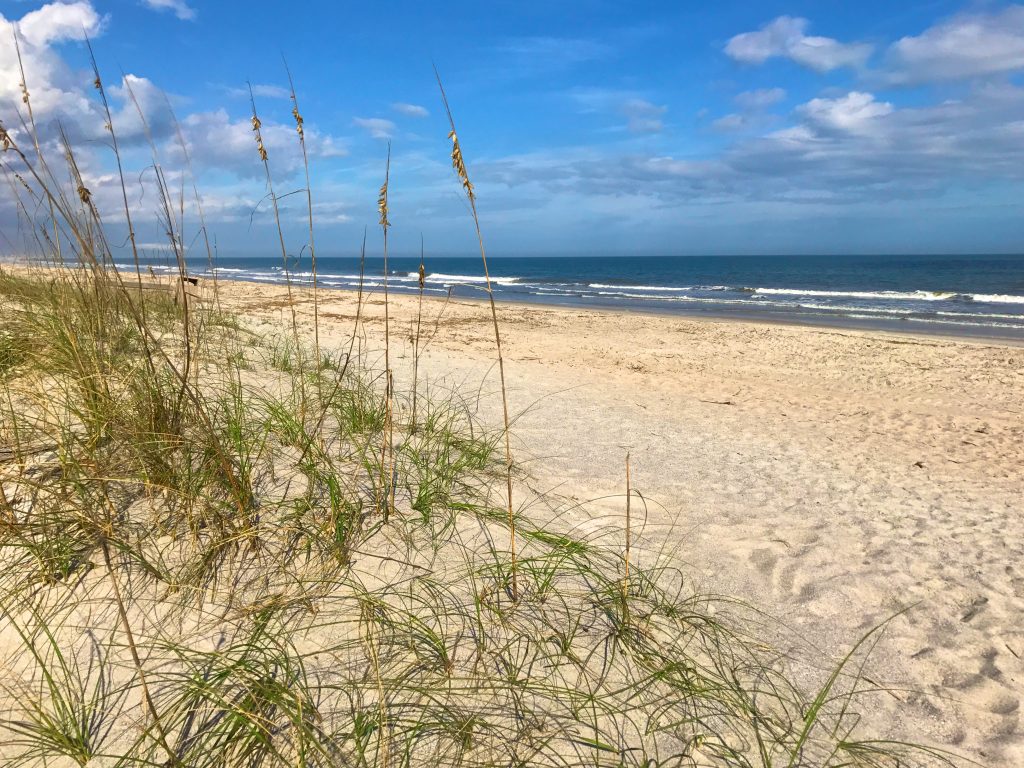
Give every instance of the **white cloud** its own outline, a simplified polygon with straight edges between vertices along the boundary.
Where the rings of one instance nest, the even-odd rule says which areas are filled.
[[[878,119],[892,114],[894,109],[892,103],[876,101],[873,94],[854,91],[843,97],[834,99],[816,98],[799,107],[797,112],[813,124],[823,129],[863,134],[871,133],[878,125]]]
[[[423,106],[407,103],[392,103],[391,108],[395,111],[408,117],[423,118],[429,116],[429,111]]]
[[[890,47],[887,58],[888,79],[895,83],[910,83],[962,79],[1010,72],[1024,69],[1024,6],[1014,5],[993,14],[963,14],[929,28],[919,36],[904,37]]]
[[[734,99],[737,105],[746,110],[756,110],[763,109],[776,104],[784,100],[787,94],[785,90],[778,87],[773,88],[762,89],[747,91],[737,94]]]
[[[196,11],[183,0],[142,0],[143,5],[153,10],[160,11],[170,11],[174,13],[179,20],[193,20],[196,16]]]
[[[113,123],[121,142],[126,143],[141,141],[145,138],[145,130],[139,112],[145,117],[146,126],[154,139],[161,139],[171,135],[173,128],[173,118],[168,97],[157,85],[148,79],[130,73],[124,75],[119,84],[108,86],[107,90],[112,99],[112,113]],[[117,102],[121,103],[120,109],[116,107]],[[89,130],[83,130],[87,135]]]
[[[701,156],[664,154],[645,157],[630,141],[616,146],[569,148],[477,164],[478,184],[484,189],[504,186],[507,194],[534,195],[539,201],[561,196],[579,210],[592,210],[603,200],[646,199],[646,209],[676,209],[680,202],[703,205],[765,203],[790,206],[863,204],[887,211],[890,200],[916,203],[969,189],[988,189],[1006,182],[1024,184],[1024,88],[1005,84],[974,87],[963,98],[915,108],[900,108],[869,93],[855,91],[839,97],[813,99],[792,111],[787,128],[752,135],[757,115],[725,116],[717,127],[721,130],[742,128],[744,132],[725,150]]]
[[[61,150],[57,141],[57,121],[72,142],[83,178],[108,220],[117,220],[123,208],[119,176],[111,167],[106,119],[89,71],[69,65],[59,45],[103,34],[106,20],[85,0],[72,3],[51,3],[11,21],[0,15],[0,116],[18,141],[22,141],[19,114],[25,116],[18,59],[11,41],[17,27],[30,97],[43,150],[56,160]],[[171,106],[184,100],[166,94],[150,79],[129,72],[117,80],[105,81],[113,126],[117,133],[128,182],[129,205],[138,216],[139,227],[155,220],[153,174],[144,170],[152,163],[142,123],[132,96],[143,113],[170,184],[181,184],[184,162],[175,129]],[[246,219],[255,202],[251,200],[253,180],[263,175],[247,112],[234,116],[225,109],[186,113],[179,126],[204,195],[215,201],[207,210],[209,220]],[[293,122],[263,121],[263,134],[275,180],[295,179],[303,164]],[[307,122],[305,134],[310,156],[313,161],[347,154],[343,141],[319,131]],[[256,85],[255,93],[266,98],[288,95],[276,86]],[[331,220],[342,221],[340,211],[329,214]]]
[[[381,118],[363,118],[357,117],[352,120],[354,125],[365,130],[375,139],[388,139],[392,137],[397,127],[394,122]]]
[[[22,108],[21,75],[13,38],[17,29],[27,84],[37,120],[45,121],[54,116],[63,115],[70,117],[73,123],[95,116],[94,106],[81,87],[83,78],[65,63],[52,46],[65,41],[83,39],[84,35],[97,36],[103,31],[105,21],[88,2],[70,3],[51,3],[28,13],[18,20],[9,20],[0,15],[0,108],[9,125],[16,124],[12,114]]]
[[[34,46],[45,46],[68,40],[82,40],[86,34],[93,36],[99,32],[102,20],[90,3],[82,1],[71,3],[56,2],[48,4],[23,16],[17,24],[20,34],[24,41]],[[4,44],[9,44],[9,38]]]
[[[232,118],[224,108],[215,111],[189,114],[181,123],[194,167],[198,170],[225,169],[240,177],[259,177],[263,172],[258,155],[250,119],[246,117]],[[274,176],[285,177],[298,171],[302,165],[301,152],[293,124],[263,121],[261,133]],[[347,154],[346,148],[334,137],[323,135],[307,125],[306,134],[307,148],[312,158],[340,157]]]
[[[773,57],[788,58],[801,65],[820,72],[826,72],[840,67],[862,65],[873,51],[871,45],[860,43],[843,43],[831,38],[805,35],[809,22],[805,19],[786,16],[780,16],[757,31],[739,34],[730,39],[724,50],[731,58],[744,63],[761,64]]]

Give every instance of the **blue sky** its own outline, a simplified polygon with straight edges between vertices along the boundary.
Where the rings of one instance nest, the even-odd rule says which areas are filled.
[[[304,186],[281,55],[285,55],[294,76],[312,153],[318,246],[323,253],[354,253],[366,224],[373,228],[388,141],[392,147],[391,237],[396,253],[417,252],[421,232],[433,254],[471,254],[474,232],[448,161],[447,127],[431,65],[445,78],[491,251],[494,255],[756,253],[1019,252],[1024,241],[1024,6],[994,2],[682,2],[302,3],[202,3],[197,0],[83,0],[73,3],[0,2],[0,117],[17,138],[21,100],[11,29],[18,26],[28,80],[44,140],[53,140],[58,120],[74,139],[83,170],[113,229],[119,228],[119,195],[81,35],[90,35],[115,108],[114,122],[131,168],[130,198],[147,238],[160,238],[146,172],[149,153],[125,83],[144,107],[169,178],[184,168],[168,104],[182,127],[209,222],[222,254],[274,254],[275,238],[260,165],[249,126],[248,81],[253,84],[279,194]],[[298,253],[305,243],[301,197],[283,201],[289,251]],[[8,200],[0,208],[5,233],[14,232],[13,208]],[[195,232],[195,212],[186,206],[186,234]]]

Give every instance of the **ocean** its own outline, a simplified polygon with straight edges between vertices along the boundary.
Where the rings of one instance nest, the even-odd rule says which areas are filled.
[[[925,255],[901,256],[514,257],[492,258],[489,263],[496,300],[554,305],[780,321],[834,326],[1024,339],[1024,255],[971,256]],[[426,294],[483,297],[483,269],[479,258],[426,256]],[[286,278],[280,257],[220,257],[215,270],[222,278],[282,284]],[[359,258],[318,256],[318,281],[321,287],[355,289],[359,283]],[[389,290],[416,293],[418,258],[394,257],[389,260]],[[366,258],[364,288],[377,292],[383,289],[383,260]],[[308,255],[288,266],[294,282],[310,282]],[[146,263],[159,272],[177,269],[165,258],[148,258]],[[206,259],[189,260],[190,272],[210,275]]]

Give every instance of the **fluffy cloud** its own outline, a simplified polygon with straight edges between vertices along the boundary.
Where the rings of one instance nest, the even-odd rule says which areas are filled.
[[[831,38],[805,35],[810,22],[805,19],[786,16],[780,16],[757,31],[739,34],[730,39],[724,51],[732,58],[743,63],[761,64],[773,57],[788,58],[801,65],[820,72],[826,72],[840,67],[862,65],[873,51],[870,45],[859,43],[846,44]]]
[[[741,138],[721,152],[685,159],[669,154],[643,156],[625,143],[620,151],[579,148],[496,160],[475,166],[478,185],[485,191],[496,186],[528,194],[531,188],[542,193],[534,196],[571,195],[591,201],[606,198],[648,199],[648,207],[753,203],[801,205],[881,204],[895,200],[910,202],[943,195],[950,189],[990,185],[996,181],[1024,182],[1024,89],[1004,84],[974,87],[964,98],[924,107],[900,108],[867,92],[854,91],[838,97],[812,99],[792,111],[787,128]],[[751,127],[738,118],[725,117],[721,128]]]
[[[9,118],[22,107],[21,76],[16,49],[12,41],[17,30],[27,82],[36,118],[42,122],[59,115],[68,115],[74,120],[93,114],[92,104],[82,91],[80,78],[63,60],[53,48],[55,44],[70,40],[82,40],[84,35],[98,35],[102,30],[105,20],[86,2],[52,3],[28,13],[18,20],[9,20],[0,15],[0,93],[0,109],[11,126],[17,122]]]
[[[215,111],[190,114],[181,122],[191,160],[195,167],[204,171],[225,170],[240,178],[260,178],[263,171],[257,151],[250,118],[232,118],[224,108]],[[296,173],[302,168],[302,156],[293,125],[264,121],[260,130],[272,171],[277,178],[284,178]],[[308,150],[313,158],[327,158],[347,155],[347,149],[335,138],[323,135],[311,127],[307,127],[306,136]]]
[[[891,114],[894,110],[891,103],[877,101],[873,94],[854,91],[843,97],[834,99],[816,98],[801,106],[797,110],[808,122],[825,131],[837,131],[855,134],[870,134],[879,127],[879,119]]]
[[[1024,7],[1015,4],[997,13],[960,15],[930,28],[920,35],[904,37],[890,47],[887,57],[887,77],[891,82],[908,84],[941,80],[954,80],[1012,72],[1024,69]]]
[[[855,92],[838,99],[814,99],[796,110],[794,126],[735,146],[724,157],[732,171],[766,189],[827,193],[835,201],[864,199],[876,202],[888,199],[912,200],[922,195],[941,194],[950,187],[987,185],[996,180],[1024,180],[1024,90],[1010,86],[983,86],[972,91],[964,98],[931,106],[899,109],[868,94]]]
[[[194,19],[196,15],[196,11],[183,0],[142,0],[143,5],[151,9],[159,11],[170,11],[174,13],[179,20],[190,20]]]
[[[165,94],[155,82],[129,72],[117,81],[105,82],[113,124],[125,164],[129,203],[142,228],[155,220],[153,209],[156,199],[152,173],[145,170],[152,162],[147,139],[153,139],[169,184],[191,186],[180,170],[186,166],[177,129],[210,202],[206,212],[210,220],[243,220],[254,207],[252,184],[262,173],[247,112],[233,117],[225,108],[187,113],[176,126],[172,105],[188,102]],[[0,39],[10,40],[17,28],[31,101],[44,152],[59,158],[58,123],[75,148],[76,160],[84,180],[107,219],[116,223],[123,210],[119,176],[114,172],[108,152],[109,135],[105,127],[107,119],[92,83],[92,73],[67,64],[59,45],[104,33],[105,21],[87,1],[71,3],[50,3],[13,21],[0,16]],[[261,131],[276,181],[294,179],[302,169],[302,158],[293,123],[267,119]],[[13,45],[0,43],[0,117],[21,142],[19,112],[24,116],[18,59]],[[315,160],[347,154],[343,142],[307,123],[305,135],[310,156]],[[253,91],[262,98],[284,98],[288,93],[277,86],[256,85]],[[325,221],[343,221],[343,212],[323,210]],[[12,207],[0,204],[4,222],[11,221]]]
[[[18,30],[23,40],[33,46],[41,47],[68,40],[82,40],[86,34],[93,35],[98,33],[102,20],[88,2],[78,2],[70,3],[56,2],[44,6],[23,16],[18,23]]]
[[[406,103],[393,103],[391,106],[392,110],[408,117],[423,118],[429,116],[429,112],[425,107],[418,105]]]

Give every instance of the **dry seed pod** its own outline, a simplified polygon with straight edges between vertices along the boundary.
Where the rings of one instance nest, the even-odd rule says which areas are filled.
[[[385,181],[380,190],[380,194],[378,200],[378,207],[380,214],[380,225],[385,228],[390,226],[388,219],[388,185]]]

